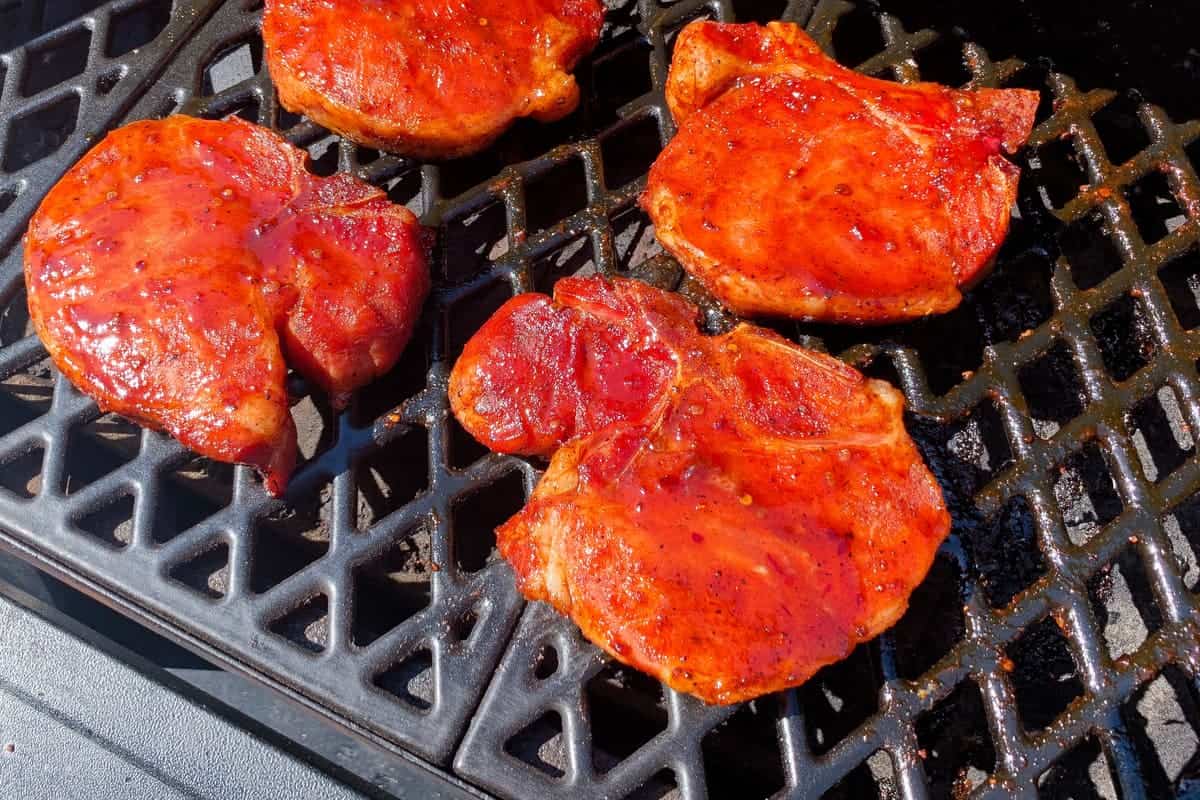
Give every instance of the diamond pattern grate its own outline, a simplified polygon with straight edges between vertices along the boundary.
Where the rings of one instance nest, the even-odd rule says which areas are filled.
[[[499,796],[647,797],[1078,796],[1156,797],[1184,791],[1200,774],[1200,620],[1197,616],[1200,480],[1193,431],[1199,430],[1200,184],[1190,157],[1200,149],[1200,123],[1175,124],[1157,109],[1012,59],[993,62],[980,47],[841,0],[614,2],[601,48],[578,70],[585,100],[577,113],[554,125],[520,123],[485,154],[444,164],[423,164],[357,147],[280,108],[266,72],[257,31],[261,3],[233,0],[195,4],[124,0],[103,4],[2,56],[0,206],[0,518],[6,543],[372,738],[408,749]],[[493,527],[519,506],[539,476],[539,463],[485,453],[452,420],[444,393],[449,367],[465,340],[506,298],[581,271],[630,274],[698,300],[714,328],[729,319],[660,249],[635,202],[649,164],[675,130],[661,95],[675,31],[696,17],[766,20],[779,16],[800,21],[841,61],[886,78],[1040,88],[1046,97],[1025,161],[1018,215],[994,272],[954,314],[895,328],[861,330],[778,323],[796,341],[828,349],[905,390],[912,430],[945,489],[956,527],[898,626],[799,689],[736,708],[709,708],[613,664],[547,607],[523,604],[494,552]],[[298,378],[292,387],[304,461],[284,503],[265,496],[250,471],[196,459],[171,440],[104,415],[53,371],[27,325],[16,242],[39,197],[100,133],[123,121],[175,113],[242,116],[276,128],[312,153],[315,171],[352,170],[439,228],[435,294],[403,363],[337,415]]]

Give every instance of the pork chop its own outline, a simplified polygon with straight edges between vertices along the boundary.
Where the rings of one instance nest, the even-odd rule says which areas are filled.
[[[360,144],[416,157],[451,158],[483,149],[520,116],[551,122],[570,113],[578,104],[579,90],[570,70],[598,42],[605,6],[594,0],[267,0],[262,24],[267,63],[282,105]]]
[[[209,121],[174,115],[166,120],[138,122],[111,132],[53,187],[33,217],[25,242],[25,270],[31,319],[59,370],[103,408],[170,433],[196,452],[219,460],[252,464],[263,471],[269,491],[281,493],[296,459],[296,430],[289,412],[285,360],[343,405],[351,391],[390,369],[407,343],[429,288],[426,234],[408,209],[390,203],[381,191],[344,173],[323,179],[305,170],[306,154],[271,131],[237,119]]]
[[[857,74],[826,57],[800,27],[786,23],[736,25],[700,21],[687,26],[679,36],[666,89],[668,103],[681,128],[653,165],[641,202],[653,220],[659,241],[719,300],[737,313],[776,315],[813,320],[864,323],[892,322],[948,311],[961,301],[961,289],[981,277],[1007,233],[1020,170],[1001,154],[1019,149],[1031,131],[1039,94],[1024,90],[955,90],[929,83],[902,85]]]
[[[899,619],[950,526],[941,492],[902,424],[903,397],[887,383],[868,379],[836,359],[803,349],[764,329],[743,323],[722,336],[704,337],[697,328],[698,310],[682,298],[632,280],[593,278],[560,280],[553,297],[532,293],[511,299],[469,341],[449,380],[452,409],[467,431],[496,451],[551,456],[549,466],[525,508],[496,531],[500,553],[514,566],[522,592],[570,616],[588,638],[618,659],[710,703],[732,703],[802,683],[821,667],[842,658]]]

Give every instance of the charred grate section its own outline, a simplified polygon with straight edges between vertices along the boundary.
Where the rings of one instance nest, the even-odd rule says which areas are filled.
[[[82,2],[80,19],[54,19],[48,2],[21,5],[28,43],[0,56],[0,253],[0,520],[2,540],[369,737],[409,749],[502,797],[702,797],[1161,796],[1193,790],[1200,778],[1200,659],[1196,593],[1200,582],[1200,467],[1195,457],[1200,360],[1200,184],[1192,158],[1200,151],[1200,122],[1178,124],[1132,95],[1078,88],[1069,78],[1011,58],[997,61],[956,32],[912,31],[875,7],[839,1],[615,0],[600,48],[580,66],[581,109],[556,124],[519,123],[485,154],[429,165],[357,147],[280,108],[262,60],[258,2]],[[841,61],[881,77],[1041,89],[1039,124],[1027,149],[1017,217],[994,271],[953,314],[883,330],[780,323],[783,333],[833,352],[905,390],[911,428],[947,494],[955,528],[900,624],[798,689],[733,708],[710,708],[613,663],[544,605],[523,605],[494,549],[493,527],[522,504],[542,465],[483,452],[448,414],[445,379],[462,344],[507,297],[580,273],[630,274],[697,299],[714,327],[729,319],[658,247],[637,201],[648,166],[675,129],[661,96],[675,33],[692,18],[769,20],[780,16],[802,22]],[[273,127],[312,153],[314,171],[352,170],[439,228],[434,298],[402,363],[337,415],[297,377],[291,385],[303,461],[284,502],[267,497],[250,471],[197,459],[171,440],[102,414],[52,370],[27,321],[16,243],[38,199],[98,135],[122,121],[173,114],[238,115]]]

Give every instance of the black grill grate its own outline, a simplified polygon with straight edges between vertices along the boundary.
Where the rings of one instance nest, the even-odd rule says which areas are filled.
[[[1157,109],[1012,59],[997,62],[959,36],[906,31],[895,17],[845,2],[622,2],[612,9],[601,49],[579,69],[585,102],[572,117],[549,126],[522,123],[485,154],[436,167],[357,148],[280,109],[262,63],[258,2],[110,2],[3,56],[0,198],[0,520],[5,544],[378,741],[400,745],[499,795],[518,797],[699,797],[1158,796],[1195,790],[1200,777],[1200,640],[1195,593],[1200,586],[1200,474],[1192,431],[1199,430],[1200,182],[1186,152],[1200,142],[1200,123],[1174,124]],[[801,21],[842,60],[884,77],[1040,87],[1047,97],[1026,160],[1018,217],[994,272],[954,314],[892,329],[855,330],[783,323],[782,332],[831,350],[905,389],[913,432],[947,492],[956,528],[899,626],[797,690],[732,709],[707,708],[609,661],[545,606],[522,606],[506,567],[494,559],[491,528],[518,507],[538,477],[539,464],[483,453],[447,414],[447,369],[472,331],[508,297],[582,270],[632,274],[702,301],[714,327],[726,319],[658,248],[636,200],[648,164],[674,130],[661,95],[674,32],[694,17],[767,19],[779,15]],[[195,459],[171,440],[102,415],[53,371],[26,323],[17,239],[41,195],[99,134],[122,121],[177,112],[214,116],[236,113],[280,129],[313,154],[316,171],[354,170],[441,229],[434,300],[403,362],[338,416],[295,380],[303,463],[283,504],[266,497],[249,471]],[[51,26],[39,2],[21,6],[30,33]]]

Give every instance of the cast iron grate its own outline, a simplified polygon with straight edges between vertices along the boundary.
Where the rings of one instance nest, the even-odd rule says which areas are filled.
[[[1200,181],[1188,156],[1200,141],[1200,123],[1175,124],[1158,109],[1012,59],[997,61],[959,35],[906,30],[896,17],[840,0],[614,2],[601,48],[578,70],[585,100],[579,111],[555,125],[520,124],[483,155],[435,166],[358,148],[279,108],[263,64],[254,0],[197,3],[124,0],[82,4],[83,17],[48,21],[40,2],[20,6],[29,35],[55,29],[1,56],[0,137],[0,518],[6,543],[123,603],[126,610],[182,635],[369,737],[409,749],[489,791],[508,797],[702,797],[1165,796],[1200,781],[1197,590],[1200,579],[1200,474],[1192,432],[1198,429]],[[521,505],[541,465],[482,452],[447,414],[446,375],[461,344],[505,298],[580,271],[631,274],[698,299],[714,326],[727,319],[655,244],[649,222],[634,204],[648,165],[674,129],[661,95],[674,32],[694,17],[770,19],[798,19],[841,60],[883,77],[1039,87],[1047,99],[1028,150],[1018,215],[994,273],[955,314],[891,329],[862,330],[779,324],[800,342],[825,347],[906,391],[911,427],[947,493],[956,528],[897,628],[796,690],[735,708],[709,708],[614,665],[544,605],[523,605],[493,549],[492,526]],[[51,369],[25,315],[18,238],[39,197],[100,133],[123,121],[180,112],[211,116],[235,113],[279,129],[312,153],[315,171],[353,170],[440,228],[435,295],[404,361],[339,415],[297,379],[292,386],[304,460],[285,503],[267,498],[250,472],[196,459],[171,440],[103,416]]]

